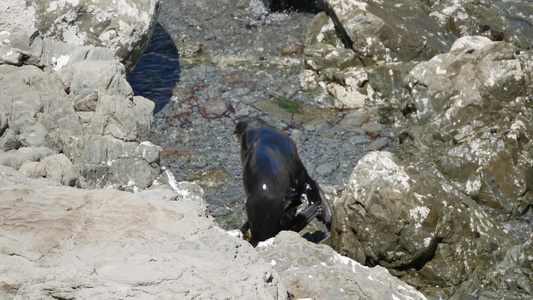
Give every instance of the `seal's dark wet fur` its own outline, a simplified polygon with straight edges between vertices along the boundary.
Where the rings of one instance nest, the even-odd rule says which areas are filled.
[[[318,184],[310,178],[298,155],[296,145],[286,134],[258,118],[251,118],[239,122],[236,126],[236,132],[241,145],[241,157],[243,168],[243,176],[244,188],[247,196],[246,209],[248,220],[241,229],[244,233],[249,228],[251,232],[251,242],[255,247],[259,241],[263,241],[274,236],[282,230],[300,231],[315,217],[324,222],[329,229],[331,225],[331,209],[328,202]],[[297,207],[303,203],[307,205],[300,213],[296,214]]]

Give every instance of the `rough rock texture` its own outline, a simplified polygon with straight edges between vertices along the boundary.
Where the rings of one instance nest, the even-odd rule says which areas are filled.
[[[533,290],[531,283],[531,219],[533,171],[531,89],[533,75],[531,7],[519,1],[383,1],[330,0],[327,14],[318,14],[308,31],[304,57],[306,68],[301,77],[302,86],[331,93],[336,99],[321,105],[341,108],[367,106],[370,111],[381,110],[379,123],[391,126],[398,145],[397,155],[371,153],[361,160],[355,170],[349,185],[337,207],[332,241],[334,248],[362,263],[387,267],[391,273],[420,289],[431,298],[530,298]],[[350,130],[351,119],[366,125],[376,121],[374,114],[366,120],[359,109],[335,126],[341,130]],[[524,231],[513,228],[517,224],[525,224]]]
[[[86,187],[113,187],[127,190],[150,188],[161,173],[159,162],[161,147],[146,142],[150,129],[154,103],[142,97],[134,96],[130,86],[126,80],[124,68],[110,49],[85,46],[74,46],[41,37],[34,28],[13,33],[2,32],[0,48],[0,148],[0,163],[19,169],[26,163],[32,164],[24,167],[23,172],[32,177],[40,176],[54,179],[67,185]],[[60,158],[39,162],[46,157],[60,153]],[[70,159],[71,163],[66,162],[65,158]]]
[[[379,61],[394,62],[400,61],[423,60],[449,49],[449,43],[448,32],[437,34],[442,28],[436,19],[428,15],[420,1],[416,0],[404,0],[386,4],[373,1],[361,1],[329,0],[329,13],[338,19],[337,27],[342,27],[351,43],[351,47],[361,58],[366,65],[374,64]]]
[[[22,165],[19,171],[23,174],[31,178],[38,178],[40,177],[47,178],[67,186],[78,186],[79,182],[79,174],[70,160],[62,153],[45,157],[41,160],[39,162],[35,161]]]
[[[412,287],[390,275],[388,271],[381,267],[368,268],[344,256],[340,255],[328,246],[315,244],[307,241],[294,232],[282,231],[275,238],[259,244],[257,248],[259,253],[280,275],[293,299],[426,299],[423,295]]]
[[[483,207],[440,178],[421,168],[405,163],[389,152],[371,152],[360,160],[351,177],[350,182],[341,199],[336,205],[333,224],[332,243],[339,252],[367,265],[380,265],[390,268],[391,272],[407,282],[423,290],[426,294],[434,296],[452,295],[460,299],[470,294],[478,293],[487,296],[494,292],[499,298],[512,291],[518,298],[529,298],[533,289],[529,279],[532,274],[533,255],[530,244],[519,246],[524,255],[521,265],[513,261],[509,266],[500,261],[499,272],[494,268],[505,255],[512,256],[509,252],[512,244],[517,245],[517,241],[504,230]],[[507,273],[509,268],[515,271],[511,274]],[[493,276],[501,272],[506,275]]]
[[[423,295],[391,275],[383,267],[367,268],[348,258],[341,256],[328,246],[310,243],[293,232],[282,232],[276,237],[254,249],[248,242],[231,236],[220,229],[206,213],[202,190],[198,185],[187,182],[177,182],[173,189],[156,189],[130,193],[107,189],[95,190],[82,190],[65,187],[47,179],[29,179],[11,167],[0,166],[0,298],[5,299],[31,298],[36,299],[126,299],[296,299],[305,297],[316,299],[426,299]]]
[[[399,103],[407,97],[408,91],[403,85],[403,77],[413,66],[413,62],[427,60],[438,54],[448,52],[456,39],[464,36],[483,35],[494,41],[506,41],[524,50],[530,49],[533,44],[533,27],[530,17],[533,12],[531,6],[520,1],[487,1],[483,2],[464,0],[427,1],[407,0],[378,2],[369,0],[327,0],[327,13],[318,14],[308,31],[304,53],[306,69],[301,78],[302,85],[307,88],[321,90],[334,96],[335,100],[320,104],[335,107],[358,107],[372,103]]]
[[[255,250],[245,241],[229,236],[213,224],[213,219],[203,216],[206,207],[190,199],[178,197],[173,191],[158,189],[135,194],[106,189],[89,191],[63,187],[36,188],[18,185],[0,187],[1,220],[0,235],[0,298],[5,299],[97,299],[285,299],[287,294],[279,277],[270,265],[262,261]]]
[[[66,0],[54,1],[43,1],[5,0],[0,3],[0,31],[16,32],[22,29],[37,28],[43,36],[48,37],[73,45],[84,46],[89,45],[109,48],[115,52],[125,66],[128,73],[131,71],[146,49],[159,13],[161,0],[152,0],[148,1],[134,0],[115,1],[109,0],[92,0],[70,1]]]
[[[404,80],[412,88],[408,102],[416,105],[418,113],[412,116],[397,118],[402,127],[408,127],[409,139],[400,149],[400,157],[413,161],[433,162],[437,169],[465,194],[476,200],[504,213],[508,217],[515,217],[524,213],[533,203],[533,195],[531,191],[533,154],[531,150],[533,135],[533,121],[531,80],[533,65],[530,53],[521,51],[511,44],[503,42],[492,42],[487,37],[463,37],[456,41],[449,53],[436,56],[430,60],[419,64],[411,70]]]

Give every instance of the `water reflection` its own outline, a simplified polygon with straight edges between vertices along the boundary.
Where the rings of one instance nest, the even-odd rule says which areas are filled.
[[[177,48],[173,40],[166,30],[158,23],[157,23],[146,51],[127,79],[132,87],[135,95],[140,95],[153,101],[155,104],[154,114],[160,111],[169,102],[172,95],[172,91],[180,77],[181,71],[179,61],[179,56]]]

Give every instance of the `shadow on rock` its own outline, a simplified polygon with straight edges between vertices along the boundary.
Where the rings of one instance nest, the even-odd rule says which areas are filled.
[[[155,104],[154,114],[160,111],[169,102],[172,95],[172,91],[180,77],[181,70],[179,60],[179,56],[177,48],[172,38],[161,24],[157,23],[146,51],[132,72],[128,77],[128,80],[133,89],[134,93],[152,100]]]

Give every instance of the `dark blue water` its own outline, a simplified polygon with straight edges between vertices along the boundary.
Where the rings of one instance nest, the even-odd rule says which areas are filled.
[[[146,51],[132,72],[127,79],[132,87],[135,95],[139,95],[152,100],[155,104],[154,114],[158,112],[169,103],[173,89],[179,81],[181,71],[178,50],[172,38],[164,28],[158,23],[157,23]]]

